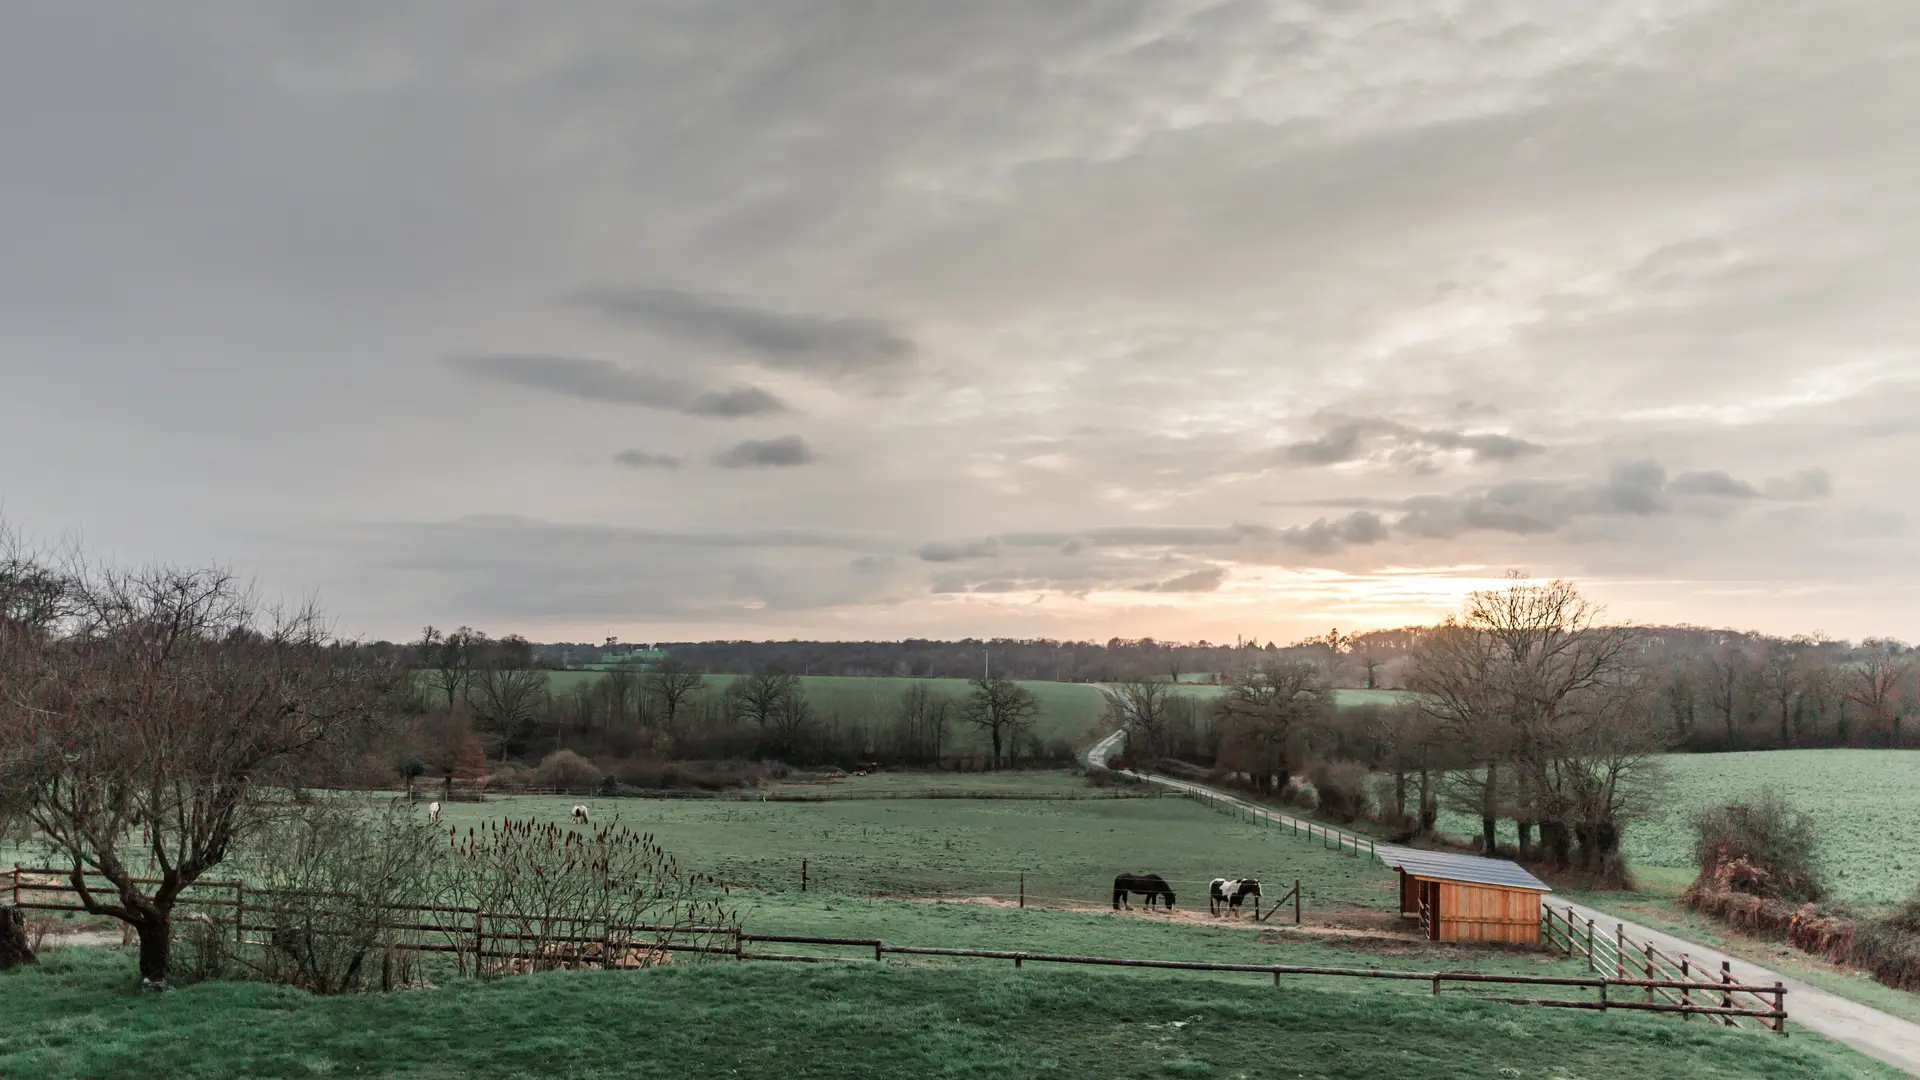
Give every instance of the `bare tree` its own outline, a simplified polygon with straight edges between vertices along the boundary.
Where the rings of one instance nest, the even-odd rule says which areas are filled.
[[[511,747],[521,740],[548,701],[549,673],[531,667],[531,648],[524,638],[512,635],[495,642],[487,649],[480,663],[470,671],[467,696],[476,717],[497,742],[501,759],[505,760]]]
[[[1155,759],[1168,753],[1169,729],[1174,715],[1170,705],[1174,697],[1175,683],[1166,680],[1148,679],[1120,684],[1109,696],[1118,723],[1126,731],[1127,746],[1130,754],[1145,760]]]
[[[449,710],[466,699],[473,673],[489,643],[486,635],[465,625],[450,633],[443,633],[430,625],[423,629],[421,640],[414,644],[429,681],[445,699],[445,705]]]
[[[1216,707],[1223,723],[1221,754],[1227,767],[1247,774],[1258,791],[1284,792],[1292,773],[1297,771],[1299,744],[1309,725],[1319,720],[1329,706],[1321,666],[1310,661],[1288,660],[1269,654],[1230,674],[1228,684]]]
[[[1029,734],[1039,710],[1037,695],[1009,679],[983,677],[973,680],[973,687],[962,708],[962,719],[989,737],[994,767],[998,767],[1002,761],[1005,747],[1018,747],[1021,736]]]
[[[1902,689],[1915,669],[1912,659],[1898,654],[1883,641],[1871,640],[1863,643],[1861,655],[1844,673],[1846,699],[1860,705],[1872,730],[1885,735],[1890,746],[1899,746],[1900,736],[1899,726],[1904,703],[1901,698]]]
[[[700,672],[671,657],[666,657],[645,673],[643,680],[646,691],[661,705],[663,721],[669,731],[673,731],[680,713],[686,703],[706,688],[705,678]]]
[[[799,684],[797,676],[774,670],[763,670],[734,680],[727,686],[728,710],[734,720],[753,724],[764,730],[774,726],[785,701],[794,693]]]
[[[1745,653],[1737,647],[1729,645],[1723,647],[1708,657],[1705,664],[1704,681],[1708,705],[1722,718],[1726,746],[1731,749],[1735,744],[1736,718],[1741,688],[1748,678],[1749,665]]]
[[[1775,642],[1754,674],[1756,685],[1777,713],[1780,746],[1791,749],[1796,743],[1795,722],[1798,716],[1805,685],[1803,665],[1797,652],[1789,642]]]
[[[915,747],[915,752],[923,754],[929,763],[938,765],[942,758],[946,736],[954,718],[955,702],[951,697],[934,692],[927,682],[916,680],[902,694],[896,707],[896,720]]]
[[[160,568],[131,573],[82,568],[71,587],[75,613],[21,648],[9,648],[0,690],[0,728],[15,757],[0,778],[8,798],[21,809],[53,856],[66,864],[80,903],[91,914],[119,919],[139,934],[139,973],[150,984],[165,984],[171,952],[172,912],[181,892],[222,861],[288,787],[300,784],[356,727],[384,714],[396,687],[398,673],[366,652],[334,642],[316,610],[271,611],[228,572]]]

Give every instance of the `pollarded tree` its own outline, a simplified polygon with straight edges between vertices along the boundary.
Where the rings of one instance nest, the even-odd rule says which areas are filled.
[[[140,937],[139,968],[143,981],[162,986],[169,970],[173,908],[184,890],[221,863],[238,842],[358,728],[387,714],[400,681],[396,668],[333,638],[315,610],[269,611],[228,571],[159,568],[129,573],[79,566],[69,578],[71,611],[43,633],[10,644],[0,676],[0,734],[9,751],[0,789],[22,812],[54,859],[64,865],[86,911],[127,923]]]

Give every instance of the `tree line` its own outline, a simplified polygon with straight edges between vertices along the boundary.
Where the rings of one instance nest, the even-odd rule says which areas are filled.
[[[1071,759],[1071,744],[1043,742],[1034,733],[1041,705],[1034,693],[1003,675],[977,675],[960,694],[917,680],[885,704],[817,703],[798,673],[768,666],[737,676],[714,677],[673,654],[640,670],[615,669],[557,690],[551,672],[531,665],[532,645],[516,635],[496,639],[466,626],[448,632],[429,627],[394,659],[417,670],[413,716],[403,738],[367,763],[372,772],[391,762],[405,774],[466,779],[505,774],[539,786],[578,786],[594,782],[658,788],[701,775],[699,770],[665,768],[672,763],[776,760],[786,765],[874,765],[934,767],[957,760],[987,768]]]

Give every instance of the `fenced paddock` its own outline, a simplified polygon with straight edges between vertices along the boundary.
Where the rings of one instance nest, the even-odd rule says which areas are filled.
[[[610,924],[438,905],[393,905],[386,908],[394,952],[451,953],[475,971],[523,971],[570,967],[647,967],[673,954],[700,954],[720,960],[798,963],[884,962],[888,956],[1011,962],[1016,969],[1032,964],[1261,975],[1280,988],[1283,977],[1378,980],[1426,985],[1434,996],[1449,988],[1505,1004],[1600,1011],[1617,1010],[1707,1016],[1731,1025],[1744,1017],[1785,1034],[1785,987],[1736,984],[1726,972],[1717,984],[1691,978],[1683,965],[1674,978],[1649,955],[1646,977],[1627,976],[1629,948],[1619,943],[1610,954],[1589,923],[1583,939],[1566,919],[1544,928],[1565,952],[1586,957],[1591,976],[1562,976],[1460,971],[1414,971],[1348,967],[1170,960],[900,944],[877,938],[752,933],[736,926],[682,926]],[[189,887],[179,902],[183,909],[208,915],[209,924],[241,943],[266,946],[280,929],[270,915],[282,906],[277,898],[236,881],[205,881]],[[77,890],[58,869],[13,867],[8,884],[13,905],[28,910],[78,912]],[[1591,992],[1592,998],[1492,996],[1486,990],[1507,987],[1534,988],[1527,993]],[[763,946],[797,946],[839,949],[838,953],[794,952]],[[1614,975],[1605,974],[1606,959],[1613,960]]]

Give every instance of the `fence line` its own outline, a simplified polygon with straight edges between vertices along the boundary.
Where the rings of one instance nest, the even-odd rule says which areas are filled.
[[[1542,904],[1542,935],[1549,948],[1559,948],[1570,958],[1585,958],[1590,971],[1615,973],[1615,982],[1621,982],[1629,971],[1638,970],[1647,995],[1642,1007],[1660,1003],[1690,1014],[1700,1012],[1728,1026],[1737,1026],[1739,1016],[1766,1019],[1772,1031],[1785,1036],[1784,984],[1777,982],[1771,987],[1736,984],[1729,961],[1721,960],[1717,982],[1710,967],[1696,968],[1687,954],[1672,959],[1649,942],[1637,941],[1626,933],[1623,923],[1616,921],[1611,935],[1597,928],[1594,919],[1581,919],[1570,905],[1561,914],[1549,904]],[[1720,1008],[1710,1009],[1692,1005],[1696,991],[1707,1001],[1719,998]],[[1757,1007],[1736,1007],[1736,997],[1753,997]]]
[[[618,966],[652,961],[632,957],[677,952],[730,956],[739,961],[834,962],[854,959],[844,956],[746,951],[749,944],[806,944],[871,950],[875,962],[893,955],[1012,961],[1018,969],[1027,962],[1169,970],[1267,974],[1277,987],[1283,975],[1427,982],[1436,996],[1443,986],[1549,986],[1597,991],[1597,1002],[1544,998],[1490,998],[1505,1004],[1598,1010],[1619,1009],[1710,1016],[1730,1025],[1742,1017],[1759,1020],[1785,1034],[1785,987],[1735,984],[1724,964],[1718,984],[1691,979],[1683,957],[1678,978],[1663,978],[1664,970],[1649,962],[1647,978],[1624,978],[1627,950],[1616,927],[1615,974],[1584,977],[1508,975],[1471,972],[1415,972],[1268,964],[1233,964],[889,944],[881,939],[747,933],[738,927],[666,926],[647,924],[603,924],[590,918],[485,912],[475,908],[440,905],[385,905],[385,910],[461,916],[462,922],[414,922],[390,928],[445,936],[449,943],[413,942],[395,946],[400,951],[473,954],[478,971],[486,959],[525,960],[533,964]],[[244,882],[202,882],[198,887],[233,890],[233,897],[182,896],[181,904],[233,908],[236,940],[245,941],[248,930],[273,934],[279,927],[246,924],[247,913],[271,912],[271,898],[248,909]],[[44,910],[79,910],[78,905],[22,901],[22,893],[78,893],[76,885],[23,880],[26,874],[59,875],[61,871],[15,866],[10,877],[15,906]],[[498,927],[500,923],[598,927],[597,933],[534,933]],[[1585,926],[1589,967],[1599,972],[1606,939]],[[1572,951],[1582,941],[1568,913],[1566,927],[1553,942]],[[1610,988],[1645,992],[1644,1002],[1609,996]],[[1718,995],[1720,1004],[1692,1004],[1694,991]],[[719,938],[718,944],[672,939],[676,936]],[[665,935],[647,943],[630,940],[634,933]],[[1550,908],[1543,919],[1551,936],[1555,915]],[[1752,997],[1754,1005],[1736,1004],[1736,997]],[[1298,905],[1298,881],[1289,892]]]

